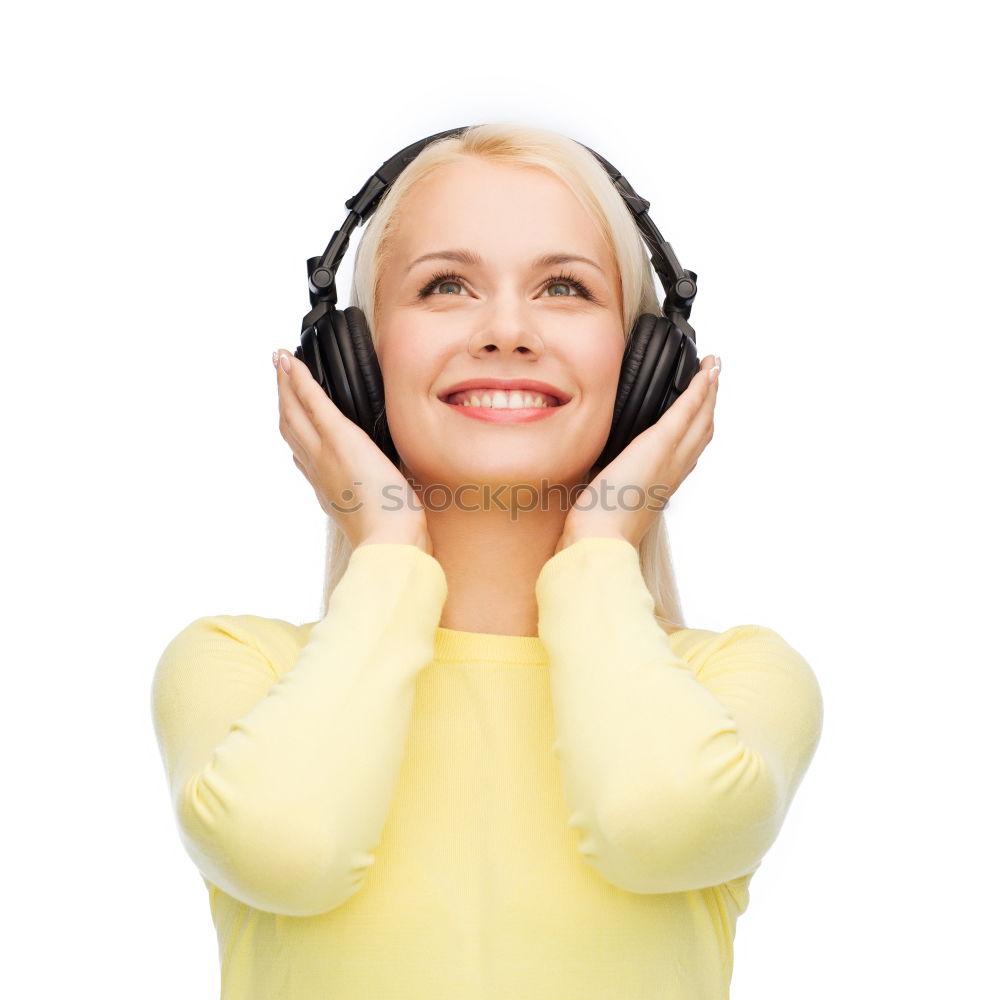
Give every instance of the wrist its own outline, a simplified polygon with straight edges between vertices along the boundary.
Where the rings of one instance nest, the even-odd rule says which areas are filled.
[[[613,538],[623,540],[633,544],[631,540],[618,532],[610,530],[591,529],[591,530],[584,529],[579,531],[567,531],[562,534],[558,540],[554,554],[570,546],[576,542],[586,538]]]
[[[432,555],[432,546],[429,534],[425,526],[403,526],[392,529],[382,527],[374,531],[357,544],[355,548],[372,544],[386,544],[384,543],[415,545],[427,553]]]

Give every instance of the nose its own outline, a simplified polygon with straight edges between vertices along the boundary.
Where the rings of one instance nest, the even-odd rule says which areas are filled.
[[[473,356],[500,353],[507,355],[520,354],[540,356],[545,352],[544,343],[533,322],[515,304],[497,301],[493,308],[482,311],[483,326],[470,337],[468,349]]]

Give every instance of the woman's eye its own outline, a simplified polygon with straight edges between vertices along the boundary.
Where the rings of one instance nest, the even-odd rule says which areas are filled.
[[[420,297],[427,297],[433,294],[441,294],[450,295],[456,293],[450,292],[440,293],[436,290],[442,287],[453,286],[461,293],[463,286],[457,276],[445,274],[435,275],[419,292]]]
[[[544,297],[578,297],[586,299],[592,298],[588,288],[580,281],[564,276],[553,276],[547,282],[543,291]],[[421,290],[419,294],[422,299],[434,295],[442,295],[449,296],[467,294],[463,280],[459,276],[450,274],[440,274],[434,276]],[[551,289],[556,289],[555,294],[548,294]]]

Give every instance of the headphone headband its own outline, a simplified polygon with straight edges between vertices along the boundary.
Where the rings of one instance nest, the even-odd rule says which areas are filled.
[[[302,320],[303,332],[337,304],[335,277],[354,229],[369,218],[390,186],[427,145],[439,139],[459,134],[474,126],[462,126],[437,133],[410,144],[385,161],[378,169],[345,204],[348,214],[341,228],[335,231],[322,255],[307,259],[311,311]],[[648,214],[649,202],[637,194],[622,174],[601,155],[583,145],[602,165],[632,214],[642,237],[651,253],[653,266],[666,294],[663,304],[663,313],[695,342],[695,333],[688,320],[697,290],[697,273],[682,268],[669,243],[665,241]]]

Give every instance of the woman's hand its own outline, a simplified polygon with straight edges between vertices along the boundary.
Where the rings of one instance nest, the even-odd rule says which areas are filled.
[[[717,356],[709,355],[701,362],[701,366],[685,390],[656,423],[634,438],[613,461],[595,475],[584,495],[587,509],[574,505],[568,513],[556,553],[582,537],[620,537],[637,546],[654,518],[660,515],[668,500],[695,467],[699,457],[713,436],[718,373],[710,374],[717,363]],[[600,499],[595,503],[594,490]]]
[[[293,453],[293,461],[313,488],[322,510],[334,518],[355,549],[360,545],[381,542],[415,544],[432,554],[424,510],[409,483],[368,434],[338,409],[302,362],[283,348],[274,354],[279,400],[279,431]]]

